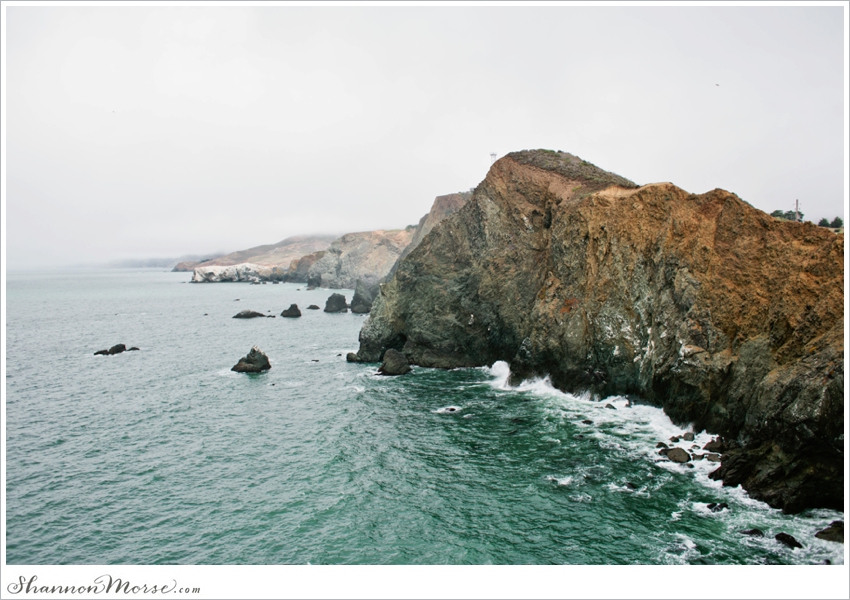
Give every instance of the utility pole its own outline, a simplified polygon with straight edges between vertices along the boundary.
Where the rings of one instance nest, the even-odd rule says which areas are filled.
[[[795,221],[798,222],[800,221],[799,210],[799,201],[798,198],[795,202]]]
[[[491,161],[491,165],[495,162],[497,157],[497,153],[493,152],[490,153]]]

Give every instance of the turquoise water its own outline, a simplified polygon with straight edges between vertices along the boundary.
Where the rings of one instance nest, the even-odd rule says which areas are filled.
[[[7,563],[20,564],[784,564],[843,563],[843,545],[815,539],[813,534],[844,514],[822,509],[790,517],[706,477],[718,465],[701,461],[692,468],[667,462],[656,454],[655,444],[683,432],[657,409],[614,398],[599,403],[557,392],[543,380],[514,389],[506,387],[507,366],[439,371],[416,368],[409,376],[380,378],[374,365],[346,364],[344,354],[355,349],[364,316],[304,310],[309,303],[323,306],[330,290],[307,291],[301,285],[185,284],[191,274],[140,269],[8,275],[6,371]],[[261,375],[235,374],[229,368],[255,344],[268,354],[273,369]],[[301,319],[231,319],[243,308],[278,314],[293,302],[303,310]],[[113,356],[93,356],[93,352],[121,342],[141,349]],[[790,551],[772,538],[780,530],[794,535],[805,548]],[[706,504],[725,501],[730,509],[713,514]],[[762,528],[765,538],[744,536],[741,529]]]

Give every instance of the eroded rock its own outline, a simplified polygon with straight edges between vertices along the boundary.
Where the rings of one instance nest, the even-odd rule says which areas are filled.
[[[294,318],[301,317],[302,313],[296,304],[291,304],[289,308],[283,311],[281,314],[282,317]]]
[[[253,346],[247,355],[239,360],[236,365],[233,366],[231,370],[236,372],[251,373],[257,373],[268,370],[272,367],[266,354],[261,351],[257,346]]]
[[[324,312],[329,313],[347,312],[348,309],[345,296],[338,293],[333,293],[326,302]]]

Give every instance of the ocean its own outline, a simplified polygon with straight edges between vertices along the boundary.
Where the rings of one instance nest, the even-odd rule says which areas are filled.
[[[558,392],[544,379],[509,388],[507,365],[446,371],[417,368],[401,378],[377,376],[377,365],[347,364],[345,354],[356,349],[364,315],[326,313],[305,307],[324,304],[331,290],[307,290],[305,285],[188,284],[191,274],[148,269],[8,273],[6,348],[6,563],[13,565],[158,565],[423,564],[434,565],[815,564],[844,562],[844,545],[813,537],[844,513],[820,509],[789,516],[707,477],[717,464],[704,460],[681,466],[657,455],[656,444],[687,431],[669,421],[660,409],[614,397],[599,402]],[[269,355],[272,370],[255,376],[229,371],[255,345]],[[105,357],[92,354],[122,342],[140,350]],[[792,550],[773,539],[779,531],[793,535],[804,547]],[[244,308],[269,314],[277,318],[233,319]],[[304,316],[290,320],[278,314],[296,302]],[[675,444],[688,450],[712,439],[701,431],[694,441]],[[712,503],[729,505],[716,513],[707,507]],[[740,533],[757,527],[763,538]]]

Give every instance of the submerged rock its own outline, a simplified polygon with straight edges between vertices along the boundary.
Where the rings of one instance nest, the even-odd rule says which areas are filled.
[[[799,548],[803,547],[794,537],[789,534],[782,532],[775,535],[775,539],[779,542],[792,549]]]
[[[816,533],[815,537],[825,540],[835,542],[844,543],[844,521],[833,521],[828,527]]]
[[[407,359],[403,354],[394,349],[388,349],[384,356],[383,362],[378,371],[379,374],[384,375],[400,375],[405,374],[411,371],[411,368]]]
[[[764,537],[764,534],[762,530],[755,528],[747,530],[745,530],[741,531],[742,534],[751,536],[756,537]]]
[[[307,307],[308,310],[318,310],[321,308],[317,305],[313,304]]]
[[[138,351],[141,349],[139,348],[134,346],[127,349],[127,351]]]
[[[725,452],[717,478],[789,513],[812,507],[843,509],[844,487],[844,237],[814,225],[776,220],[723,189],[693,195],[667,182],[640,186],[567,153],[523,150],[498,159],[466,204],[436,225],[398,266],[392,279],[384,284],[360,333],[359,362],[377,362],[387,348],[403,349],[412,364],[436,368],[480,367],[504,360],[511,365],[511,383],[546,375],[559,390],[603,397],[631,395],[661,407],[674,422],[687,423],[740,445]]]
[[[338,293],[333,293],[326,302],[324,312],[329,313],[347,312],[348,309],[345,296]]]
[[[267,355],[260,350],[257,346],[253,346],[249,353],[245,357],[241,358],[237,364],[233,366],[231,370],[236,372],[253,373],[258,373],[267,370],[271,368]]]
[[[265,317],[266,315],[262,313],[256,311],[248,310],[243,310],[231,318],[246,319],[261,317]]]
[[[113,355],[124,352],[126,350],[126,346],[123,344],[118,344],[113,346],[107,350],[100,350],[95,352],[94,355]],[[136,347],[135,350],[139,350]]]
[[[280,315],[283,317],[295,318],[303,316],[300,310],[296,304],[291,304],[289,308],[283,311]]]

